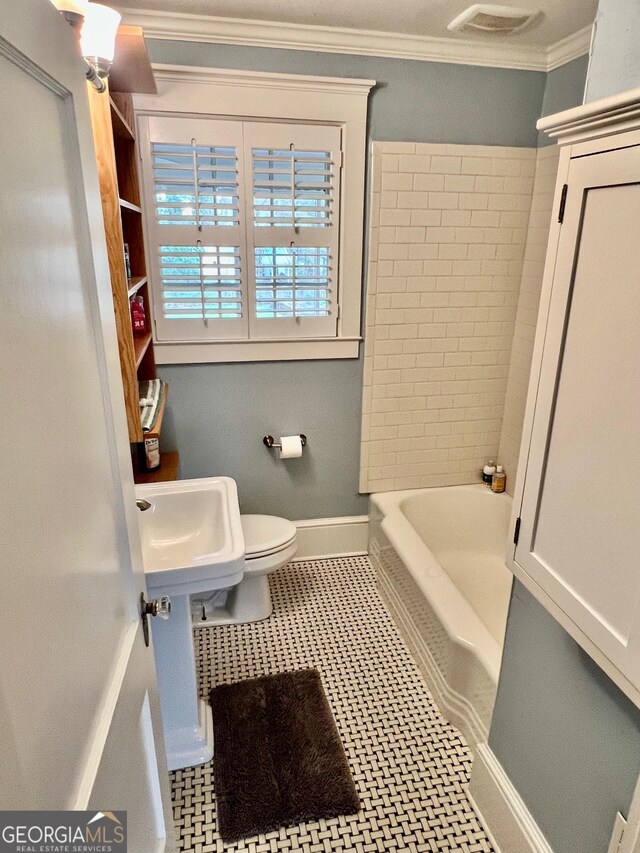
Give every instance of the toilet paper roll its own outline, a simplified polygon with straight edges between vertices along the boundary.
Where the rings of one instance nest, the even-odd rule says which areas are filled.
[[[299,435],[293,435],[280,437],[279,440],[281,447],[279,451],[279,458],[282,459],[301,458],[303,447],[301,439]]]

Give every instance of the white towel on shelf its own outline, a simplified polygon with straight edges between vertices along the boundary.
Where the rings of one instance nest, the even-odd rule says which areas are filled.
[[[141,422],[143,432],[148,432],[152,430],[156,422],[159,407],[162,397],[165,382],[159,379],[154,379],[145,381],[139,383],[139,389],[140,399],[147,402],[141,409]]]

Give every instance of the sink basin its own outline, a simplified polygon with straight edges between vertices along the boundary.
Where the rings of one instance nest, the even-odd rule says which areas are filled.
[[[242,580],[244,563],[244,543],[236,485],[233,479],[225,477],[193,479],[136,486],[136,498],[145,499],[152,507],[138,514],[145,574],[150,594],[159,595],[191,594],[235,585]]]

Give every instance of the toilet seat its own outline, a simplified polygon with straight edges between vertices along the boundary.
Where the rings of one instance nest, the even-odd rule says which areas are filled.
[[[295,542],[296,537],[294,536],[287,542],[277,547],[267,550],[250,553],[245,553],[245,562],[250,562],[253,560],[272,555],[281,553],[282,551],[286,549]]]
[[[255,556],[250,559],[245,559],[244,572],[244,579],[266,575],[270,574],[287,563],[295,556],[298,546],[297,541],[293,540],[285,548],[266,555]]]
[[[241,515],[241,521],[245,545],[245,560],[249,561],[278,553],[289,548],[296,538],[297,532],[295,525],[291,522],[285,519],[273,516],[252,514]]]

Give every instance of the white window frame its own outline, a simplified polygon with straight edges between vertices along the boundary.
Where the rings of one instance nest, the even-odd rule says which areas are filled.
[[[281,360],[358,358],[361,338],[360,325],[363,267],[363,238],[367,109],[369,92],[375,84],[373,80],[333,78],[154,64],[158,95],[134,95],[134,108],[138,117],[153,115],[158,116],[215,117],[231,119],[330,123],[341,128],[343,165],[341,190],[338,277],[339,315],[337,337],[226,341],[182,342],[156,342],[154,348],[156,362],[163,364]]]

